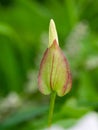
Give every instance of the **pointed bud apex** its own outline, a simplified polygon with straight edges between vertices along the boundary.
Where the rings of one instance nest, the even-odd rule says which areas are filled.
[[[72,82],[70,70],[68,62],[66,58],[63,53],[58,44],[58,39],[56,30],[55,25],[53,21],[53,20],[50,21],[49,34],[49,46],[46,50],[44,54],[41,62],[40,67],[38,78],[39,89],[43,94],[47,95],[51,93],[53,91],[55,91],[56,92],[58,96],[63,96],[69,92],[71,88]]]
[[[58,45],[59,43],[58,42],[58,38],[55,24],[53,20],[53,19],[50,20],[49,31],[49,43],[48,47],[50,47],[53,43],[54,40],[56,40]]]

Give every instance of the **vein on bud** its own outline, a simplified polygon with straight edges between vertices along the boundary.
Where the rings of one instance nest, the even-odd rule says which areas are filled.
[[[53,43],[55,39],[58,45],[59,45],[58,41],[58,37],[55,24],[53,19],[50,20],[49,29],[49,40],[48,49]]]

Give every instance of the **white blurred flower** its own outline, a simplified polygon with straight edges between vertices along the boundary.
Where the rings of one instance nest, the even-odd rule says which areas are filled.
[[[69,128],[65,128],[58,126],[53,126],[49,129],[43,129],[46,130],[98,130],[98,114],[95,112],[92,112],[88,113],[84,116],[73,126]]]
[[[47,32],[43,32],[41,35],[40,39],[42,46],[40,46],[44,48],[47,47],[48,41],[48,33]]]
[[[89,113],[80,119],[76,125],[69,129],[67,130],[98,130],[98,114],[96,112],[92,112],[90,113]]]
[[[21,100],[19,96],[16,92],[11,92],[8,96],[2,99],[0,103],[0,110],[1,112],[5,112],[10,109],[12,108],[16,108],[20,106],[21,104]]]
[[[37,76],[38,72],[33,70],[30,70],[27,75],[27,79],[28,79],[27,83],[25,85],[24,90],[25,92],[30,94],[31,93],[35,93],[37,90]]]
[[[38,54],[36,60],[35,61],[36,67],[40,68],[39,67],[39,66],[43,53],[45,49],[46,47],[47,49],[48,37],[48,33],[47,32],[43,32],[42,34],[41,32],[40,39],[40,45],[41,43],[40,47],[40,51],[39,49],[40,53],[39,56]]]
[[[55,125],[53,126],[50,127],[52,128],[47,128],[43,130],[65,130],[65,129],[59,126]]]
[[[88,33],[88,27],[85,23],[81,22],[80,23],[76,25],[76,26],[73,30],[69,35],[66,42],[66,46],[65,46],[66,48],[66,52],[69,56],[73,58],[77,56],[78,56],[79,53],[81,48],[83,48],[83,43],[81,41],[85,38]]]
[[[92,69],[98,68],[98,55],[96,56],[90,56],[87,60],[85,64],[86,68],[91,70]]]

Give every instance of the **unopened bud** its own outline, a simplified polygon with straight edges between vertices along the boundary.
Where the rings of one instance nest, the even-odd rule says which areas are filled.
[[[38,78],[38,81],[39,89],[43,94],[47,95],[51,93],[53,91],[55,91],[56,92],[58,96],[63,96],[69,92],[71,88],[72,82],[72,81],[69,65],[67,60],[59,46],[58,39],[58,38],[55,25],[53,20],[50,21],[49,32],[49,45],[44,54],[41,62],[40,67]]]

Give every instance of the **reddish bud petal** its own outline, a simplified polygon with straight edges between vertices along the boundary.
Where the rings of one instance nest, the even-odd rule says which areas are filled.
[[[68,63],[66,58],[58,45],[57,41],[55,39],[53,43],[47,50],[46,50],[43,57],[41,62],[39,74],[38,79],[39,89],[42,93],[46,95],[51,93],[51,91],[56,91],[58,96],[62,96],[69,92],[70,91],[72,82],[71,81],[71,76]]]

